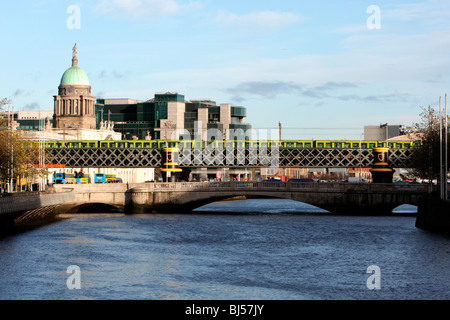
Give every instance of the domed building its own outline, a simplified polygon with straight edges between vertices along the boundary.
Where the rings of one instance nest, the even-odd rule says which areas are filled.
[[[87,75],[84,70],[78,66],[76,43],[73,49],[72,66],[65,71],[61,78],[60,84],[58,88],[58,95],[54,97],[54,104],[53,127],[60,129],[72,128],[73,129],[96,129],[96,125],[95,104],[96,98],[91,95],[91,86]]]

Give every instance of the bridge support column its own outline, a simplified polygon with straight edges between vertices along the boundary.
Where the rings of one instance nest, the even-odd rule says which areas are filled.
[[[392,183],[393,176],[394,170],[389,167],[388,160],[388,156],[389,148],[385,147],[379,147],[373,149],[374,159],[374,163],[370,171],[372,174],[372,179],[374,183]]]
[[[179,164],[177,162],[179,149],[177,148],[171,148],[167,147],[163,149],[163,153],[162,154],[165,161],[162,166],[161,171],[163,175],[163,178],[165,182],[176,182],[178,179],[178,177],[182,171],[182,169],[178,168]]]

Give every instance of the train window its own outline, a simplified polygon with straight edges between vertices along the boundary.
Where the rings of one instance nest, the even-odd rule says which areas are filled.
[[[95,143],[94,142],[90,142],[89,145],[90,148],[94,148],[95,147]]]
[[[352,143],[352,147],[356,149],[357,148],[359,148],[359,143]]]
[[[384,147],[384,142],[378,142],[377,145],[377,147]]]
[[[375,148],[375,143],[369,143],[369,148],[371,149]]]
[[[404,143],[404,148],[406,149],[410,149],[411,148],[411,144],[409,143]]]
[[[342,148],[342,143],[340,142],[336,142],[335,144],[335,148]]]
[[[46,147],[53,148],[54,147],[54,143],[48,143],[48,146]]]
[[[317,143],[317,147],[319,148],[323,148],[324,147],[324,143],[320,142],[321,143]]]
[[[308,142],[304,144],[305,148],[311,148],[312,146],[313,145],[309,142]]]
[[[401,149],[402,148],[402,144],[400,143],[396,143],[396,147],[397,149]]]
[[[82,142],[81,145],[82,148],[86,148],[87,147],[87,143],[86,142]]]
[[[326,148],[332,148],[332,143],[331,142],[327,142],[326,144]]]
[[[389,148],[394,148],[394,143],[390,142],[388,144]]]
[[[107,148],[108,146],[109,145],[105,142],[101,142],[100,147],[103,148]]]
[[[136,142],[135,145],[136,148],[142,148],[142,143],[140,142]]]
[[[151,148],[151,143],[147,142],[144,142],[143,147],[146,148]]]
[[[62,144],[61,143],[57,143],[55,144],[56,148],[61,148],[62,146]]]
[[[117,142],[117,147],[122,148],[126,147],[125,146],[125,143],[123,142],[119,142],[118,144]]]
[[[361,148],[366,149],[367,149],[367,143],[361,143]]]
[[[347,149],[351,147],[351,144],[349,143],[344,143],[344,148],[348,148]]]
[[[296,148],[303,148],[303,143],[301,142],[297,142],[296,144]]]
[[[286,142],[286,147],[291,148],[295,147],[294,146],[294,142]]]

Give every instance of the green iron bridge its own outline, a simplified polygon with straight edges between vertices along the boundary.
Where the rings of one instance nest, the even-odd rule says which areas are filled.
[[[218,168],[223,167],[281,167],[304,168],[370,168],[374,162],[374,157],[371,149],[306,148],[302,149],[281,147],[273,148],[211,149],[207,148],[199,149],[180,149],[173,159],[181,168],[208,167]],[[46,164],[63,165],[69,168],[107,167],[128,168],[161,168],[167,160],[162,148],[125,148],[115,147],[111,148],[91,147],[70,148],[66,147],[58,148],[52,148],[46,147]],[[391,168],[411,168],[410,157],[414,150],[415,149],[390,149],[388,156],[388,162]]]

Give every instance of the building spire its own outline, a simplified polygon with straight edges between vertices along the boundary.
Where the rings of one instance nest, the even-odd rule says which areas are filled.
[[[76,43],[75,44],[73,48],[73,51],[72,66],[78,66],[77,52]]]

